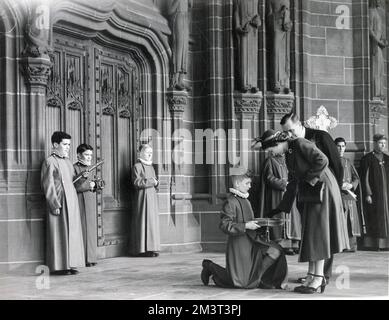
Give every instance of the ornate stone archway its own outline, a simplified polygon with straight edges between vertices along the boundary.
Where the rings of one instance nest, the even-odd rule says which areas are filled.
[[[145,129],[152,128],[161,132],[165,131],[163,119],[167,119],[169,114],[165,104],[164,91],[168,83],[168,53],[167,38],[169,31],[164,19],[155,11],[150,12],[135,1],[128,5],[124,2],[106,1],[99,7],[93,6],[93,2],[70,1],[62,1],[52,8],[52,36],[54,75],[49,83],[49,101],[64,101],[59,111],[51,112],[46,119],[48,126],[46,136],[56,129],[52,124],[62,127],[69,132],[74,132],[73,138],[74,150],[78,143],[85,141],[95,147],[96,162],[105,159],[105,165],[96,172],[106,181],[106,188],[97,197],[96,206],[98,226],[98,242],[101,257],[106,257],[124,254],[128,239],[129,216],[131,209],[129,198],[130,187],[129,183],[130,175],[129,170],[136,160],[136,151],[140,142],[140,133]],[[155,146],[160,150],[167,150],[157,141]],[[143,21],[146,15],[150,15],[150,20]],[[62,92],[58,93],[57,88],[61,88]],[[160,119],[153,123],[151,119]],[[53,110],[48,103],[48,110]]]
[[[117,116],[114,120],[108,109],[104,110],[106,118],[113,122],[115,149],[127,143],[127,137],[137,135],[136,129],[152,128],[160,132],[162,138],[155,142],[155,148],[167,152],[170,115],[165,99],[165,89],[168,85],[170,47],[167,40],[170,33],[166,20],[151,1],[82,1],[78,0],[49,2],[50,21],[47,47],[53,47],[52,55],[32,50],[26,50],[26,26],[36,7],[45,4],[40,1],[5,1],[0,2],[1,15],[0,30],[1,55],[0,70],[5,76],[0,80],[0,208],[1,232],[0,269],[29,268],[44,261],[44,230],[46,210],[44,198],[40,190],[40,167],[49,147],[48,131],[57,128],[69,128],[74,131],[72,135],[96,145],[100,137],[110,137],[110,132],[99,132],[104,124],[97,121],[96,102],[103,102],[101,85],[104,64],[110,61],[115,71],[115,85],[112,89],[122,93],[116,99]],[[123,254],[124,241],[125,227],[119,224],[125,214],[114,210],[104,218],[104,203],[107,199],[100,198],[96,204],[101,206],[99,240],[101,257]],[[116,163],[112,173],[125,177],[117,183],[124,185],[126,172],[119,168],[131,166],[132,149],[127,148],[126,153],[115,159]],[[138,111],[136,128],[127,126],[127,131],[122,130],[123,126],[134,118],[134,110]],[[136,92],[131,102],[126,95],[135,82],[139,85],[134,87]],[[112,191],[113,199],[120,205],[121,189]],[[62,76],[55,75],[56,53],[59,62],[57,71],[62,72]],[[73,70],[67,76],[75,81],[64,82],[69,69]],[[69,56],[58,57],[62,47],[62,53],[68,52]],[[100,146],[108,143],[100,139]],[[164,168],[159,166],[160,174]],[[169,172],[164,175],[169,179]]]

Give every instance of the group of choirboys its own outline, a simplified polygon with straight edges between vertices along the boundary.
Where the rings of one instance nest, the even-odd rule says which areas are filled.
[[[230,176],[231,188],[221,211],[220,229],[228,235],[226,254],[226,269],[206,258],[202,263],[201,281],[207,286],[211,277],[217,286],[232,288],[284,289],[288,280],[287,263],[285,255],[299,253],[299,262],[309,262],[307,275],[297,280],[301,285],[294,288],[294,292],[305,293],[323,292],[332,274],[333,254],[345,251],[355,252],[357,246],[356,237],[361,236],[366,223],[369,242],[378,249],[388,247],[388,200],[389,158],[384,152],[386,137],[380,133],[374,136],[374,151],[364,156],[361,161],[360,170],[361,180],[350,160],[344,157],[346,142],[343,138],[332,139],[327,132],[304,127],[295,114],[289,113],[281,121],[282,131],[266,130],[260,138],[255,138],[251,149],[269,151],[269,157],[265,160],[261,173],[261,187],[257,217],[279,219],[283,222],[280,227],[273,227],[271,241],[265,237],[248,198],[252,179],[246,168],[235,168]],[[51,137],[53,152],[42,164],[41,181],[48,208],[47,222],[46,263],[52,274],[78,274],[77,267],[96,266],[97,231],[94,193],[103,187],[93,179],[89,169],[92,164],[93,149],[88,143],[77,146],[77,162],[73,165],[69,159],[71,135],[57,130]],[[131,171],[132,199],[129,250],[130,256],[158,257],[160,249],[157,190],[159,183],[152,164],[153,149],[149,144],[142,144],[139,148],[139,157]]]

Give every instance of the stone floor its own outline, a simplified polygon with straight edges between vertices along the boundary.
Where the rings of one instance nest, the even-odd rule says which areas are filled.
[[[157,258],[134,258],[124,257],[101,260],[96,267],[80,269],[80,274],[73,276],[52,276],[48,277],[33,275],[20,275],[12,274],[0,275],[0,299],[12,300],[17,299],[80,299],[84,300],[97,299],[129,299],[150,300],[171,299],[216,300],[287,299],[389,299],[389,252],[377,252],[361,251],[356,253],[344,253],[335,255],[334,275],[324,294],[302,295],[294,293],[293,289],[296,285],[293,281],[306,272],[306,263],[297,263],[297,256],[288,256],[289,272],[289,282],[287,290],[262,290],[222,289],[211,285],[207,287],[202,284],[200,279],[201,263],[202,259],[207,258],[224,265],[224,255],[219,253],[162,254]]]

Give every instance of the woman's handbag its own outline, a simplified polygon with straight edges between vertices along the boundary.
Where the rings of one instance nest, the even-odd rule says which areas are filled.
[[[306,182],[304,182],[299,185],[298,196],[298,200],[299,202],[310,203],[322,203],[323,199],[324,183],[320,181],[319,181],[313,186]]]

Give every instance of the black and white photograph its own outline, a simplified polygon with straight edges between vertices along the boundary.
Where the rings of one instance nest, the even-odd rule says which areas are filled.
[[[0,0],[0,300],[89,300],[142,301],[142,318],[170,319],[227,317],[243,319],[245,300],[389,300],[389,154],[388,150],[389,40],[389,0]],[[190,303],[190,307],[180,306],[179,301]]]

